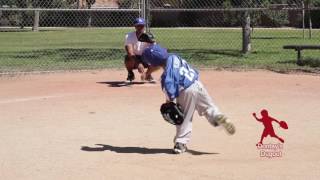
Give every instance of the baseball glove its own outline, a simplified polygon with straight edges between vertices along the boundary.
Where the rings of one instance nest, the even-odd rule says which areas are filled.
[[[177,125],[181,125],[183,123],[184,117],[183,111],[181,110],[181,106],[178,104],[173,103],[175,102],[169,102],[161,105],[160,111],[165,121],[169,122],[170,124]]]
[[[286,122],[284,121],[280,121],[279,123],[281,128],[286,129],[288,129],[288,126]]]
[[[151,33],[144,33],[139,36],[138,41],[142,42],[153,43],[155,42],[155,38],[153,34]]]

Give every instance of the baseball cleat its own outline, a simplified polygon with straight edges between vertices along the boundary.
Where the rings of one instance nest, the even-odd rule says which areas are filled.
[[[133,72],[131,71],[128,72],[127,80],[128,82],[132,82],[135,78],[135,76]]]
[[[227,117],[223,115],[217,115],[215,118],[215,122],[220,126],[221,126],[226,130],[229,135],[231,135],[235,134],[236,130],[235,126],[232,123],[228,122],[227,121]]]
[[[173,153],[176,154],[181,154],[187,151],[187,147],[186,144],[179,143],[177,142],[174,147],[173,149]]]

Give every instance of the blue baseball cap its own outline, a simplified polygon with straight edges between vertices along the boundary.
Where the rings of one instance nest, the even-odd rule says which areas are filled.
[[[140,18],[136,18],[134,22],[134,26],[143,25],[144,26],[146,24],[144,19],[139,17]]]
[[[144,62],[151,66],[159,66],[165,64],[166,61],[169,56],[167,49],[163,48],[159,45],[157,44],[155,44],[145,49],[142,54],[142,58],[143,62]]]

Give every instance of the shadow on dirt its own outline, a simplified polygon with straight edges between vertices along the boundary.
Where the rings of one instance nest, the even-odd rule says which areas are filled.
[[[147,83],[149,82],[138,82],[132,81],[134,82],[119,81],[108,81],[104,82],[96,82],[99,84],[106,84],[110,87],[124,87],[134,85],[142,85]]]
[[[152,148],[140,147],[120,147],[102,144],[95,144],[99,147],[94,147],[82,146],[81,149],[82,151],[95,152],[106,151],[110,151],[118,153],[126,153],[145,154],[173,154],[172,151],[172,149]],[[215,153],[203,152],[192,150],[188,150],[188,154],[189,153],[193,155],[205,155],[218,154],[220,153]]]

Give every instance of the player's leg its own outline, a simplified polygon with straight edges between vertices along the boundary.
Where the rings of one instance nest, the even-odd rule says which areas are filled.
[[[284,139],[281,138],[277,136],[277,138],[280,142],[284,143]]]
[[[174,140],[175,144],[174,151],[176,153],[182,153],[186,151],[186,144],[190,141],[192,129],[192,122],[193,116],[195,109],[196,100],[195,91],[194,85],[191,85],[190,87],[180,93],[179,97],[177,99],[177,103],[180,104],[185,116],[184,121],[181,125],[177,125],[176,128],[176,135]]]
[[[199,98],[197,104],[196,108],[200,116],[205,116],[210,123],[211,124],[214,126],[218,126],[217,122],[215,121],[217,116],[222,114],[217,106],[214,104],[212,99],[205,88],[202,84],[202,83],[198,81],[197,83],[198,93]]]
[[[260,142],[257,144],[263,144],[263,141],[266,136],[267,138],[268,133],[266,129],[264,129],[260,139]]]
[[[150,82],[155,82],[153,76],[152,78],[152,73],[161,68],[162,67],[153,67],[142,61],[142,56],[136,55],[136,65],[139,72],[140,74],[141,72],[141,80],[146,80]],[[147,70],[145,73],[144,69],[148,69]]]
[[[154,77],[153,79],[152,73],[160,69],[161,67],[160,66],[158,67],[147,66],[148,70],[147,68],[146,76],[146,80],[150,82],[155,82]]]
[[[127,69],[128,73],[127,80],[129,81],[133,81],[135,79],[135,75],[134,75],[133,71],[135,68],[135,63],[136,65],[135,58],[133,57],[129,57],[127,54],[125,57],[125,61],[124,61],[126,69]]]
[[[145,80],[151,82],[155,82],[155,81],[151,74],[155,71],[161,68],[162,67],[153,67],[147,64],[142,61],[142,57],[140,56],[136,56],[138,66],[137,64],[137,66],[138,70],[141,75],[141,80]],[[144,69],[148,69],[147,70],[145,73]]]
[[[138,55],[136,55],[136,62],[135,66],[138,70],[138,71],[141,75],[141,79],[142,81],[145,80],[145,68],[147,68],[143,62],[142,60],[142,56]]]
[[[270,134],[271,137],[277,138],[280,142],[284,143],[284,139],[283,139],[275,134],[276,133]]]
[[[257,145],[259,144],[263,144],[263,142],[264,136],[262,134],[259,142]]]
[[[213,125],[214,126],[222,126],[226,130],[228,134],[234,134],[235,132],[235,128],[233,124],[229,122],[228,121],[227,117],[221,113],[218,107],[214,104],[212,99],[203,85],[200,81],[197,81],[196,83],[198,91],[198,99],[197,103],[196,108],[200,116],[205,116],[209,123]]]

